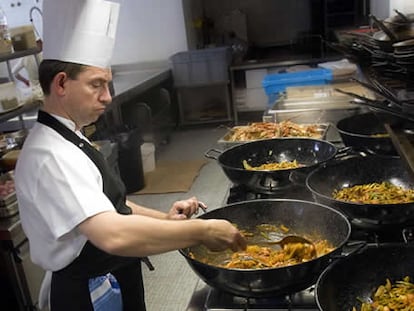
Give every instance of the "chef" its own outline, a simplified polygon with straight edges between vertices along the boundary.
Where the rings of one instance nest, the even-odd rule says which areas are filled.
[[[175,202],[167,214],[126,201],[125,187],[100,154],[82,133],[83,127],[97,120],[111,101],[108,85],[112,79],[110,63],[115,36],[119,7],[117,3],[100,0],[44,0],[44,45],[43,60],[39,68],[39,79],[45,98],[36,123],[27,138],[18,160],[15,171],[16,190],[22,226],[29,240],[32,261],[42,267],[46,272],[39,297],[41,309],[49,304],[50,311],[87,310],[145,310],[140,258],[203,243],[210,250],[222,250],[229,248],[235,251],[246,248],[246,241],[237,229],[228,221],[213,219],[190,219],[198,210],[200,203],[195,197]]]

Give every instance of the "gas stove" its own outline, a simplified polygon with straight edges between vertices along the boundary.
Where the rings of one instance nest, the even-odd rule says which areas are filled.
[[[237,297],[211,287],[200,280],[202,284],[202,288],[194,293],[193,297],[198,299],[196,304],[193,300],[194,305],[190,307],[187,311],[230,311],[234,310],[253,311],[315,311],[319,310],[316,303],[314,293],[314,285],[304,290],[294,293],[277,297],[263,298],[255,298]],[[349,241],[349,245],[344,248],[343,252],[351,251],[360,242],[371,244],[374,243],[405,243],[414,241],[414,224],[405,224],[401,226],[394,226],[379,230],[375,227],[367,227],[362,225],[356,220],[351,220],[351,235]],[[311,192],[307,189],[303,178],[297,178],[287,185],[268,193],[261,193],[255,192],[242,185],[231,185],[228,192],[228,196],[226,200],[227,204],[259,199],[294,199],[315,202]]]
[[[283,311],[287,310],[292,311],[305,311],[319,310],[316,306],[313,292],[315,287],[310,287],[308,289],[288,295],[278,297],[262,298],[249,298],[233,296],[217,290],[210,288],[205,304],[205,311],[212,311],[241,310],[261,311],[268,310],[279,311]]]

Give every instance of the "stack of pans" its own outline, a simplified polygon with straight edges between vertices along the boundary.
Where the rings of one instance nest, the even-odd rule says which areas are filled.
[[[414,39],[408,39],[410,40],[401,41],[393,44],[393,56],[394,58],[396,63],[402,66],[407,66],[412,69],[414,69]]]

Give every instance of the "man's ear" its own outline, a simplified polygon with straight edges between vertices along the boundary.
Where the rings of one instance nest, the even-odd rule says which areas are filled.
[[[68,79],[68,78],[65,72],[58,72],[60,73],[56,74],[52,82],[52,87],[58,95],[64,95],[65,93],[65,83]]]

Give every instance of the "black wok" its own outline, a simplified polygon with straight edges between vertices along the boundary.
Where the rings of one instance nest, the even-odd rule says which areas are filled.
[[[365,204],[346,202],[336,200],[331,196],[334,191],[359,184],[363,184],[386,181],[404,188],[414,188],[414,180],[401,159],[397,157],[371,156],[366,157],[356,157],[333,161],[312,171],[306,178],[306,186],[311,191],[315,201],[332,207],[342,212],[352,220],[356,224],[360,223],[363,226],[385,227],[389,225],[402,225],[414,219],[414,203],[386,204]]]
[[[284,187],[290,183],[290,177],[292,172],[299,173],[308,173],[318,165],[331,159],[337,154],[337,148],[332,144],[326,141],[307,138],[276,138],[250,142],[235,146],[224,151],[215,149],[211,149],[205,153],[205,156],[217,160],[227,177],[236,185],[243,185],[254,191],[261,193],[272,193],[275,189],[279,189]],[[253,171],[244,169],[243,164],[244,159],[252,166],[258,166],[267,163],[298,160],[296,161],[304,166],[294,169]]]
[[[229,205],[203,214],[199,218],[208,219],[213,218],[226,219],[242,228],[250,227],[265,223],[278,225],[282,224],[290,228],[292,233],[308,237],[318,237],[326,239],[332,243],[335,248],[332,252],[307,262],[286,267],[263,269],[251,269],[247,270],[222,268],[204,263],[194,259],[189,256],[190,249],[183,249],[179,252],[184,256],[190,266],[197,275],[209,285],[215,288],[237,296],[248,297],[267,297],[300,291],[315,283],[319,275],[329,264],[333,255],[341,253],[342,246],[348,241],[350,233],[350,224],[344,215],[331,208],[312,202],[284,199],[276,199],[272,200],[262,200],[246,201]],[[190,250],[195,253],[199,252],[203,253],[204,248],[199,246]]]
[[[358,114],[342,119],[336,123],[336,127],[345,146],[354,147],[361,150],[364,150],[370,153],[385,155],[398,155],[390,137],[388,136],[375,136],[373,135],[384,134],[388,134],[380,117],[381,113],[377,113],[369,112],[370,113]]]
[[[317,282],[315,292],[316,301],[318,306],[321,311],[350,311],[354,306],[359,310],[361,305],[360,300],[367,302],[375,290],[380,285],[385,284],[386,278],[393,282],[400,280],[406,276],[411,276],[411,283],[414,279],[414,246],[411,244],[396,244],[392,245],[371,245],[357,254],[353,254],[341,260],[336,261],[322,273]]]

